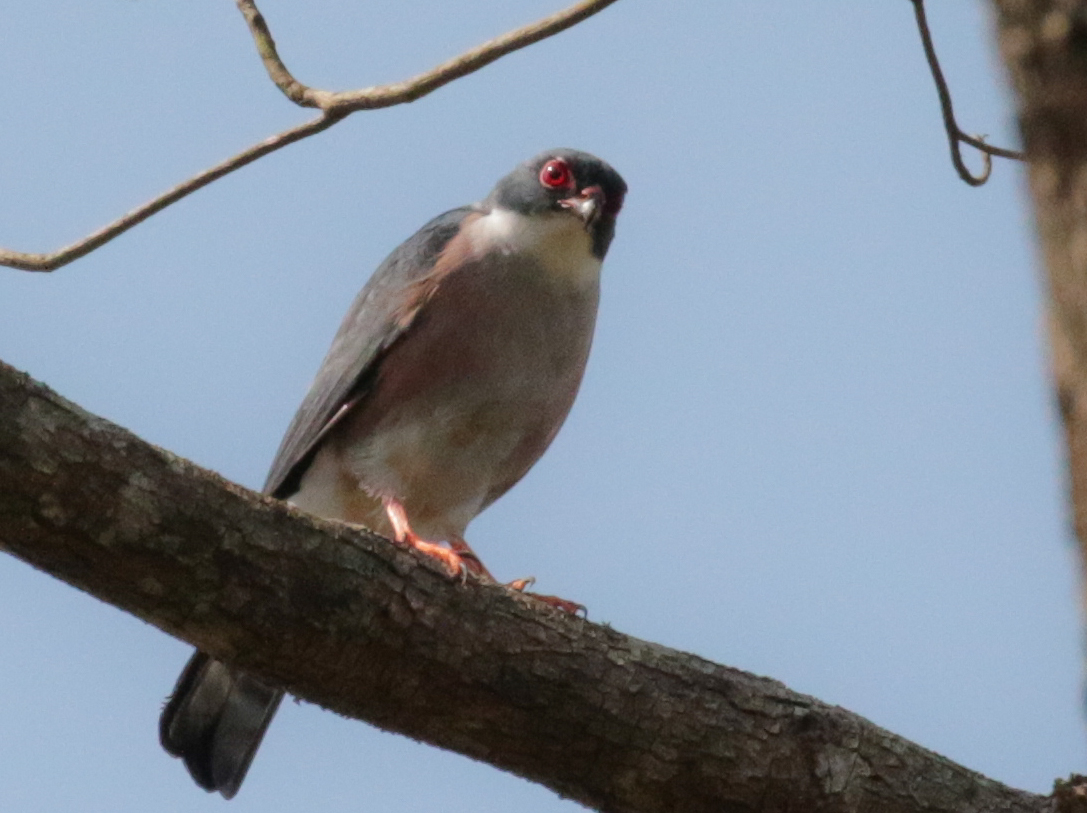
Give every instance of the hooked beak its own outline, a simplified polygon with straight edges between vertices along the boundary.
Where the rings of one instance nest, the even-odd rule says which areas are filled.
[[[583,190],[575,197],[565,199],[558,201],[558,205],[575,213],[583,222],[586,230],[590,230],[602,214],[605,202],[605,196],[601,187],[594,185]]]

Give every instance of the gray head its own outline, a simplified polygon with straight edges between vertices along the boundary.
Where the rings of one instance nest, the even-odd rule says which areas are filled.
[[[614,235],[616,218],[622,206],[627,187],[623,179],[609,164],[590,154],[570,149],[555,149],[543,153],[523,163],[501,180],[483,203],[485,207],[499,207],[527,215],[534,215],[552,212],[563,213],[580,218],[592,238],[593,253],[599,258],[603,258]]]

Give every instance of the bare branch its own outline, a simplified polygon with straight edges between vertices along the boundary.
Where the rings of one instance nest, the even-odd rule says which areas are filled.
[[[362,110],[383,108],[414,101],[455,80],[480,69],[503,56],[558,33],[601,11],[617,0],[584,0],[559,13],[496,38],[409,80],[365,89],[336,93],[310,88],[295,80],[279,57],[271,33],[253,0],[237,0],[237,4],[248,24],[259,53],[272,81],[297,105],[322,109],[322,115],[310,122],[284,131],[195,176],[75,243],[49,254],[25,253],[0,248],[0,264],[21,270],[45,272],[53,271],[95,250],[163,209],[212,182],[274,151],[327,129],[352,113]]]
[[[328,128],[343,117],[337,113],[323,113],[318,118],[278,134],[193,177],[165,193],[79,241],[50,254],[29,254],[0,249],[0,264],[23,270],[47,272],[52,271],[86,255],[165,208],[218,179],[268,154]]]
[[[912,813],[1054,813],[1053,799],[1006,788],[843,710],[791,691],[781,684],[646,642],[541,606],[500,586],[450,580],[420,556],[348,526],[309,518],[279,502],[248,492],[83,411],[0,362],[0,548],[219,657],[326,708],[498,766],[599,810],[632,813],[735,810]]]
[[[985,142],[983,136],[970,136],[961,130],[954,116],[951,95],[936,54],[924,6],[924,0],[911,0],[927,61],[938,92],[944,124],[950,146],[952,162],[961,179],[971,186],[981,186],[990,178],[992,166],[991,155],[1021,161],[1026,159],[1022,152],[991,146]],[[982,152],[984,164],[981,174],[976,176],[972,174],[965,164],[961,154],[960,143],[965,143]]]
[[[297,81],[285,66],[280,57],[273,37],[261,13],[254,2],[247,0],[237,0],[237,5],[248,25],[258,52],[271,80],[292,101],[301,106],[321,108],[327,108],[327,104],[322,102],[331,94],[313,89]]]
[[[478,70],[504,56],[569,28],[612,5],[617,0],[585,0],[551,16],[493,39],[424,73],[402,82],[349,91],[335,92],[311,88],[296,80],[279,57],[272,35],[253,0],[235,0],[248,24],[258,51],[271,79],[289,99],[302,106],[349,113],[369,109],[377,109],[413,101],[455,80]]]

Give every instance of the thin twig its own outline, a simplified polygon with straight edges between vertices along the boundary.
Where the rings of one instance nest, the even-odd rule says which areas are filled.
[[[617,0],[583,0],[561,12],[498,37],[409,80],[375,87],[337,93],[311,88],[295,80],[278,55],[272,35],[253,0],[236,0],[253,36],[259,54],[272,81],[297,105],[321,109],[321,115],[308,123],[283,131],[204,171],[75,243],[49,254],[23,253],[0,248],[0,264],[21,270],[46,272],[55,270],[93,251],[172,204],[216,180],[274,151],[327,129],[353,112],[388,107],[413,101],[461,77],[476,71],[505,55],[558,33],[601,11]]]
[[[992,166],[991,155],[1016,160],[1025,160],[1025,156],[1022,152],[992,146],[986,143],[983,136],[970,136],[959,127],[954,116],[951,95],[938,60],[933,43],[924,6],[924,0],[911,0],[927,61],[938,92],[944,124],[950,147],[952,162],[961,179],[971,186],[981,186],[990,178]],[[960,143],[965,143],[982,152],[984,166],[981,174],[977,176],[973,175],[964,163],[960,148]]]
[[[27,271],[52,271],[86,255],[170,205],[216,180],[274,151],[326,129],[342,118],[341,114],[323,112],[318,118],[275,135],[251,147],[229,159],[192,177],[153,200],[126,214],[112,223],[77,242],[50,254],[23,253],[0,249],[0,264]]]
[[[292,101],[298,105],[308,107],[327,108],[327,103],[323,104],[324,99],[316,98],[320,92],[298,82],[286,67],[280,57],[273,37],[259,9],[252,0],[236,0],[237,5],[248,25],[259,55],[271,80]],[[331,95],[323,91],[324,98]]]
[[[336,92],[312,88],[296,80],[281,59],[270,31],[254,0],[235,0],[248,24],[259,54],[271,79],[289,99],[302,106],[350,113],[366,109],[376,109],[413,101],[459,78],[476,71],[504,56],[569,28],[613,4],[617,0],[585,0],[546,18],[495,38],[424,73],[402,82],[355,90]]]

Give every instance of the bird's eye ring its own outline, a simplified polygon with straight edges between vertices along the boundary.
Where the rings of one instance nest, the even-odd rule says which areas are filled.
[[[563,188],[571,186],[573,180],[572,173],[569,166],[566,161],[560,158],[556,158],[547,162],[540,171],[539,179],[541,184],[546,187],[553,188]]]

